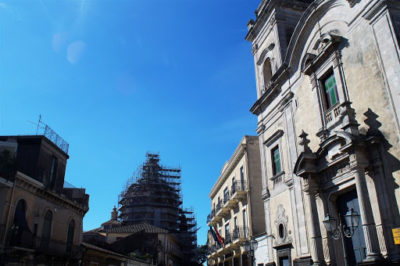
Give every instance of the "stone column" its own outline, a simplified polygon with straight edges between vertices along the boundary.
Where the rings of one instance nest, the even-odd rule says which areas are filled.
[[[330,237],[329,232],[327,232],[325,226],[320,225],[321,241],[323,252],[324,260],[325,264],[330,265],[332,264],[332,260],[331,258],[333,254],[331,254],[333,245],[332,241],[334,240]],[[317,194],[317,202],[318,212],[323,215],[319,217],[323,219],[328,212],[329,214],[329,201],[327,198],[327,194],[321,192]]]
[[[367,252],[365,261],[374,261],[382,259],[380,252],[379,244],[378,240],[372,212],[371,204],[369,198],[365,177],[364,169],[357,166],[355,173],[355,177],[357,194],[359,203],[362,226],[365,238]]]
[[[303,181],[305,186],[304,190],[309,211],[310,218],[309,229],[308,228],[310,243],[310,251],[313,262],[313,265],[323,265],[323,253],[321,249],[321,237],[319,227],[316,226],[319,224],[318,213],[317,214],[316,198],[317,187],[310,174],[309,177]]]

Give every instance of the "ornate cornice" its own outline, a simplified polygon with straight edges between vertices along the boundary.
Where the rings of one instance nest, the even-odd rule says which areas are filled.
[[[88,207],[78,203],[76,203],[52,191],[47,189],[43,184],[32,178],[18,171],[17,172],[15,180],[17,186],[26,190],[33,194],[46,200],[65,207],[68,208],[73,209],[77,212],[83,216],[88,210]]]
[[[307,6],[313,1],[311,0],[264,0],[260,5],[256,11],[256,20],[250,20],[247,25],[248,31],[245,38],[248,41],[253,41],[260,32],[264,25],[267,20],[272,16],[273,10],[279,7],[289,8],[297,10],[306,10]]]
[[[279,94],[281,90],[281,86],[288,76],[289,68],[287,68],[287,65],[282,65],[272,77],[269,86],[261,96],[253,105],[250,109],[250,110],[253,114],[258,115],[262,112],[264,108],[270,104]]]
[[[241,141],[241,142],[230,159],[227,163],[227,166],[223,168],[221,174],[212,188],[208,196],[212,199],[216,194],[227,178],[237,165],[238,163],[243,157],[245,155],[249,137],[250,138],[254,138],[256,136],[245,136]]]

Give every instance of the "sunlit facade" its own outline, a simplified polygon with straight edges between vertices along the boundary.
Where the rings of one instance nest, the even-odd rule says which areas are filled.
[[[268,265],[378,265],[382,263],[400,263],[400,247],[395,242],[393,233],[400,228],[399,210],[400,194],[400,123],[400,59],[399,55],[400,1],[354,0],[295,0],[291,1],[263,0],[256,11],[256,19],[249,22],[246,39],[252,43],[257,83],[257,100],[250,109],[258,118],[257,132],[259,136],[262,173],[262,193],[265,209],[266,233],[268,252],[262,263]]]
[[[209,226],[213,226],[223,238],[224,243],[220,244],[214,240],[210,233],[208,236],[208,244],[210,252],[208,259],[208,265],[250,265],[252,257],[248,256],[243,247],[243,243],[265,232],[264,210],[261,198],[261,174],[258,137],[252,136],[245,136],[228,162],[226,162],[222,169],[221,174],[214,185],[209,195],[211,202],[211,212],[208,217],[207,221]]]

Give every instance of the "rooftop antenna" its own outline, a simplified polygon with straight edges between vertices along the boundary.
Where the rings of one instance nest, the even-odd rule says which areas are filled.
[[[39,118],[37,125],[37,128],[36,135],[38,135],[40,124],[42,123],[41,119],[42,121],[42,117],[40,113]]]

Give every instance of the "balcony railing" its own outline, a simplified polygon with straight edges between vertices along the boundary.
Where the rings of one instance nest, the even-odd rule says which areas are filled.
[[[218,244],[209,244],[208,247],[208,254],[210,255],[218,251],[219,248],[220,250],[221,246]]]
[[[6,249],[10,249],[21,248],[34,250],[39,253],[55,256],[67,256],[71,258],[77,258],[81,255],[81,251],[80,246],[70,245],[67,247],[67,242],[50,239],[46,239],[36,236],[35,237],[33,233],[26,229],[22,229],[17,227],[13,227],[9,229],[7,234]]]
[[[208,214],[207,217],[207,224],[210,223],[213,217],[212,214]]]
[[[246,190],[246,184],[244,183],[236,184],[235,182],[231,187],[231,198],[235,198],[235,199],[240,196],[245,194]]]
[[[234,241],[238,239],[243,239],[248,237],[249,236],[249,232],[248,227],[241,226],[237,226],[237,227],[233,229],[232,234],[232,240]]]
[[[223,204],[225,205],[229,200],[229,191],[226,192],[228,193],[224,193]]]
[[[232,237],[230,233],[226,233],[228,234],[225,234],[225,245],[230,244],[232,241]]]
[[[222,207],[222,203],[223,202],[219,201],[216,206],[216,213],[218,213],[218,212]]]

